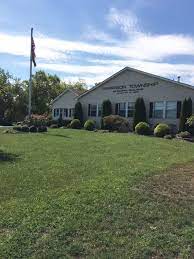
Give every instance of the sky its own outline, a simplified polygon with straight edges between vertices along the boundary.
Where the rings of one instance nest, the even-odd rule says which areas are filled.
[[[34,39],[36,47],[36,57],[37,67],[33,69],[33,73],[41,69],[51,74],[56,74],[64,81],[71,81],[84,80],[89,87],[105,79],[126,66],[134,68],[158,75],[177,80],[177,76],[181,76],[182,82],[194,85],[194,20],[193,16],[194,4],[193,0],[79,0],[35,0],[31,1],[23,0],[0,0],[0,67],[21,79],[29,79],[30,29],[34,27]]]

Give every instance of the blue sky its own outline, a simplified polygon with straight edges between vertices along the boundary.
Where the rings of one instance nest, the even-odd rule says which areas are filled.
[[[0,66],[22,79],[29,79],[29,68],[30,28],[34,26],[34,38],[36,46],[37,66],[33,72],[42,69],[50,73],[59,75],[61,79],[66,81],[85,80],[89,86],[102,80],[126,66],[128,66],[173,79],[180,75],[183,82],[194,85],[194,33],[193,18],[194,2],[190,0],[108,0],[79,0],[75,1],[63,0],[35,0],[31,1],[21,0],[1,0],[0,5]]]

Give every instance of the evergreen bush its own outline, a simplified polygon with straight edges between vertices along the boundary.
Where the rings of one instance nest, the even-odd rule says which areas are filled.
[[[150,133],[150,127],[148,123],[144,122],[139,122],[135,127],[135,132],[140,135],[149,135]]]
[[[75,105],[74,114],[74,119],[78,119],[82,126],[83,124],[83,113],[82,104],[79,102],[78,101]]]
[[[135,129],[135,126],[140,122],[145,122],[147,121],[146,116],[146,109],[145,104],[143,98],[137,98],[136,102],[135,103],[135,108],[133,122],[133,129]]]
[[[154,135],[157,137],[164,137],[164,136],[169,134],[170,133],[170,129],[168,125],[164,123],[159,123],[161,124],[158,124],[154,130]]]
[[[70,124],[70,127],[73,129],[80,129],[81,127],[81,123],[79,119],[73,119]]]
[[[92,120],[87,120],[84,125],[84,129],[89,131],[93,131],[95,128],[95,122]]]

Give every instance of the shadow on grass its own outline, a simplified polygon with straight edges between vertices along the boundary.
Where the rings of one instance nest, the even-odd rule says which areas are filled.
[[[14,154],[5,152],[1,150],[0,151],[0,163],[3,162],[12,162],[16,161],[19,157],[19,155]]]
[[[54,136],[58,137],[69,138],[70,140],[71,137],[60,134],[51,134],[47,132],[45,135]]]

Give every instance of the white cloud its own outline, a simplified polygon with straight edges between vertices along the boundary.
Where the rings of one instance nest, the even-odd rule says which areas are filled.
[[[140,32],[139,23],[138,25],[138,20],[135,14],[134,14],[129,10],[120,12],[119,10],[115,8],[111,8],[108,15],[107,14],[107,19],[109,23],[110,26],[119,26],[121,30],[127,34],[136,33]]]
[[[149,72],[169,77],[180,75],[190,83],[194,83],[194,65],[184,64],[172,64],[164,62],[165,58],[169,58],[173,56],[186,55],[192,57],[194,56],[194,37],[187,35],[176,34],[156,35],[144,32],[140,27],[140,23],[137,17],[130,11],[121,11],[115,8],[111,8],[106,18],[109,25],[114,26],[123,32],[127,36],[125,40],[114,39],[111,34],[101,31],[89,26],[84,35],[84,40],[72,41],[48,37],[39,33],[34,35],[38,68],[40,68],[67,73],[72,74],[76,78],[86,78],[88,83],[101,81],[125,66],[131,66]],[[6,53],[25,57],[29,58],[30,40],[28,35],[16,35],[5,33],[0,33],[0,53]],[[81,65],[76,64],[78,54],[82,58]],[[98,60],[94,60],[93,55],[99,56]],[[87,52],[87,61],[85,55]]]

